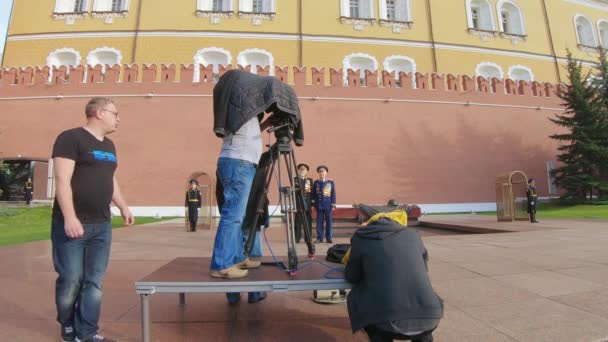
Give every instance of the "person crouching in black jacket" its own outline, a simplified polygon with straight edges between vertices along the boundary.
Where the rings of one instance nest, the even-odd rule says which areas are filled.
[[[345,271],[345,279],[354,285],[347,298],[349,315],[353,332],[364,329],[372,342],[389,341],[396,339],[409,339],[416,342],[433,342],[432,334],[443,315],[443,301],[432,288],[427,269],[428,254],[417,231],[399,224],[387,218],[381,218],[367,226],[356,231],[351,240],[351,252]]]

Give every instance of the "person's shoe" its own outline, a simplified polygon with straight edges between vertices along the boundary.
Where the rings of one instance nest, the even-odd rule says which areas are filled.
[[[319,239],[318,239],[313,242],[315,243],[323,243],[323,240]]]
[[[538,223],[540,222],[535,220],[533,221],[531,222],[533,223]]]
[[[251,260],[248,258],[245,259],[245,260],[237,264],[236,266],[241,269],[252,269],[257,268],[261,266],[261,262],[259,261],[255,261]]]
[[[264,300],[267,296],[266,292],[250,292],[248,295],[248,303],[255,303]]]
[[[73,326],[62,326],[61,329],[61,334],[63,342],[74,342],[76,339],[76,334]]]
[[[333,243],[333,240],[331,239],[327,239],[326,242],[329,243]]]
[[[247,276],[248,272],[248,270],[244,270],[239,268],[234,265],[234,266],[221,270],[213,270],[210,272],[210,276],[216,278],[225,278],[232,279],[241,278]]]
[[[92,336],[82,340],[76,338],[75,342],[119,342],[118,340],[107,338],[102,336],[98,334]]]

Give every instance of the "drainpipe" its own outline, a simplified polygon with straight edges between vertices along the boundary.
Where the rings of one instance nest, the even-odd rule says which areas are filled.
[[[8,37],[9,30],[11,26],[13,13],[15,5],[15,1],[17,0],[13,0],[13,2],[11,6],[10,16],[9,17],[9,21],[5,37],[4,45],[3,49],[2,60],[0,60],[0,67],[4,67],[4,61],[6,54],[6,49]]]
[[[437,60],[435,42],[433,27],[432,13],[431,8],[431,0],[427,0],[427,9],[429,18],[429,28],[432,47],[432,67],[433,72],[438,72]]]
[[[298,0],[299,8],[299,14],[298,18],[299,22],[299,47],[298,64],[300,68],[303,66],[303,34],[302,30],[303,24],[303,0]]]
[[[558,59],[556,53],[553,40],[553,37],[549,21],[548,11],[547,9],[546,0],[542,0],[542,4],[544,13],[545,22],[549,36],[549,40],[550,44],[551,52],[554,58],[554,62],[558,83],[561,83],[561,76]]]
[[[141,24],[141,12],[144,0],[139,0],[138,6],[137,21],[135,34],[134,39],[132,54],[132,58],[131,63],[135,63],[137,59],[136,60],[138,38]]]

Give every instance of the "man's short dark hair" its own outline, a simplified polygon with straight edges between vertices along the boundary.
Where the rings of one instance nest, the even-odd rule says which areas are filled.
[[[114,101],[112,99],[104,97],[93,97],[87,104],[85,108],[85,113],[87,118],[94,116],[96,112],[104,107],[109,104],[114,104]]]

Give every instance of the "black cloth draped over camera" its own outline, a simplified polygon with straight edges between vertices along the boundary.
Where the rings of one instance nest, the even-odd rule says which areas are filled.
[[[295,144],[302,147],[304,138],[300,111],[297,96],[292,87],[271,76],[260,76],[241,70],[230,70],[221,76],[213,91],[214,113],[214,132],[219,138],[235,133],[247,122],[252,118],[266,112],[273,111],[275,118],[292,125],[294,129],[293,137]]]

